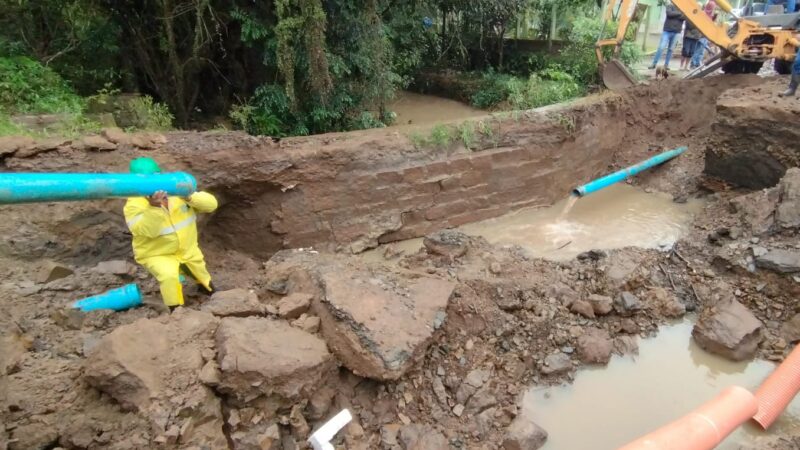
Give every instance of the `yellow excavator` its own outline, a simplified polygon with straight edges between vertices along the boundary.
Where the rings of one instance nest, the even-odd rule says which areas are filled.
[[[717,23],[704,12],[697,0],[672,0],[672,2],[695,27],[712,43],[719,47],[721,51],[717,53],[700,67],[689,72],[684,78],[699,78],[721,69],[726,73],[758,73],[765,61],[774,59],[776,72],[787,74],[795,57],[796,49],[800,43],[795,37],[800,27],[800,13],[738,17],[727,0],[716,0],[718,7],[729,14],[736,22],[730,27],[724,23]],[[610,90],[618,90],[636,84],[636,79],[618,58],[627,30],[636,10],[638,0],[608,0],[603,9],[604,26],[596,44],[596,52],[604,83]],[[607,24],[612,21],[617,21],[616,36],[608,39],[603,38]],[[610,60],[606,60],[606,49],[612,47]]]

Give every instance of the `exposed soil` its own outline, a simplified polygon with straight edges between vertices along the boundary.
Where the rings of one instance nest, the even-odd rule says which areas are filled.
[[[568,382],[580,366],[606,362],[610,352],[633,351],[637,337],[652,335],[664,322],[692,311],[705,312],[736,298],[763,323],[756,356],[780,362],[800,337],[800,286],[793,276],[800,268],[775,271],[763,257],[772,249],[799,249],[791,205],[800,200],[790,179],[768,192],[740,190],[703,174],[706,155],[720,138],[717,99],[740,95],[737,101],[758,110],[762,97],[749,100],[747,87],[758,85],[763,95],[780,89],[783,81],[744,76],[656,83],[533,113],[528,119],[497,118],[506,147],[581,148],[606,155],[593,175],[630,165],[667,148],[688,144],[688,153],[635,179],[633,183],[683,199],[702,196],[708,205],[670,253],[632,248],[584,254],[567,263],[528,258],[522,249],[494,247],[482,239],[449,232],[430,236],[419,253],[395,257],[390,243],[385,250],[392,261],[368,263],[353,255],[284,250],[309,241],[286,239],[276,232],[277,222],[321,220],[303,207],[338,185],[350,184],[353,172],[370,175],[404,165],[407,158],[435,160],[437,153],[478,155],[493,148],[415,148],[405,136],[386,130],[271,141],[232,133],[173,133],[149,152],[165,166],[188,170],[221,199],[221,209],[200,223],[208,265],[220,290],[240,288],[258,295],[221,312],[191,288],[187,307],[170,314],[160,307],[156,283],[139,267],[110,271],[96,263],[114,259],[131,260],[128,234],[121,217],[121,200],[2,207],[0,265],[6,275],[0,285],[2,344],[0,360],[0,450],[64,447],[69,449],[122,448],[299,448],[315,426],[347,406],[356,420],[339,436],[338,448],[365,449],[511,448],[520,431],[519,395],[531,385]],[[63,144],[27,157],[3,154],[5,170],[70,171],[121,170],[142,148],[122,142],[109,152]],[[67,308],[71,301],[129,282],[137,282],[149,299],[147,306],[123,312],[78,313]],[[358,308],[341,295],[349,289],[370,294],[375,302],[401,303],[390,313],[353,314]],[[764,134],[771,147],[796,156],[800,150],[793,134]],[[760,142],[746,127],[726,127],[726,138]],[[774,448],[800,447],[798,436],[778,436]],[[319,247],[347,249],[338,238],[328,241],[316,236]],[[46,261],[55,261],[68,270],[56,271]],[[354,349],[363,351],[381,358],[357,356]]]

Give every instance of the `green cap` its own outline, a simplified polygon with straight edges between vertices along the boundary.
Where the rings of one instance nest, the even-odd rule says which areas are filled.
[[[149,157],[141,157],[131,160],[129,167],[131,173],[136,174],[152,174],[161,172],[157,162],[153,159]]]

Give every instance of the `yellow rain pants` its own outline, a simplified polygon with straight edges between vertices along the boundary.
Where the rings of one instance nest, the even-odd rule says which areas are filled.
[[[197,243],[196,213],[211,213],[217,208],[217,199],[207,192],[197,192],[186,198],[168,197],[168,207],[153,207],[145,197],[129,198],[124,206],[124,217],[133,236],[132,244],[135,260],[144,267],[158,280],[163,301],[168,306],[184,305],[184,301],[180,279],[180,268],[183,264],[191,273],[189,274],[208,290],[210,290],[211,277],[207,270],[203,255]]]

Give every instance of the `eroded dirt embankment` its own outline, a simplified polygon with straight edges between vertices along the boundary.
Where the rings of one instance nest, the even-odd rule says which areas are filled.
[[[338,443],[350,449],[528,448],[543,438],[541,431],[527,426],[517,398],[529,386],[570,380],[579,366],[606,363],[613,353],[635,352],[637,337],[651,335],[662,322],[694,310],[712,316],[733,299],[752,310],[758,325],[757,341],[749,328],[729,346],[780,361],[800,336],[796,285],[789,272],[800,269],[800,257],[792,253],[799,220],[790,214],[800,195],[795,177],[769,192],[714,194],[687,237],[671,253],[634,249],[588,253],[564,264],[530,258],[516,248],[499,248],[454,232],[430,234],[423,250],[392,263],[366,263],[352,256],[286,250],[265,261],[279,247],[297,245],[309,222],[325,231],[311,242],[353,250],[382,238],[418,235],[449,225],[450,218],[477,210],[469,190],[432,174],[450,167],[461,181],[465,161],[487,164],[479,183],[503,210],[559,199],[575,182],[639,160],[666,147],[689,143],[690,153],[636,180],[643,185],[683,196],[699,194],[702,151],[715,115],[714,101],[726,88],[759,83],[757,78],[720,77],[700,81],[667,83],[637,88],[623,95],[587,99],[569,106],[486,120],[493,128],[469,151],[456,144],[446,148],[416,146],[403,131],[384,130],[273,141],[234,134],[176,133],[147,153],[125,144],[107,152],[64,145],[28,158],[6,156],[7,170],[123,170],[130,156],[148,153],[169,167],[194,172],[203,186],[221,196],[223,208],[201,225],[209,266],[221,290],[239,289],[208,300],[188,288],[189,306],[169,315],[151,306],[119,313],[98,311],[84,315],[64,309],[73,299],[135,280],[150,300],[158,301],[156,284],[142,269],[121,262],[95,265],[96,261],[131,257],[118,201],[3,207],[0,231],[6,238],[0,262],[7,275],[0,286],[2,342],[0,357],[0,448],[184,448],[295,449],[322,420],[346,406],[356,421],[343,432]],[[430,213],[448,193],[466,203],[437,217]],[[402,195],[420,185],[437,191],[413,194],[426,200],[395,207]],[[538,178],[530,176],[538,157],[545,168]],[[409,223],[409,212],[420,212],[425,220]],[[44,263],[42,257],[56,259],[64,268]]]
[[[263,258],[282,248],[321,246],[359,251],[384,242],[420,236],[432,231],[497,216],[521,207],[550,204],[564,196],[573,186],[606,172],[615,164],[630,164],[667,147],[696,142],[691,138],[708,129],[715,115],[715,99],[724,89],[756,83],[755,77],[735,77],[638,87],[625,94],[586,98],[567,105],[455,123],[448,129],[375,130],[279,140],[251,137],[236,133],[171,133],[164,144],[148,152],[170,170],[186,170],[196,175],[202,187],[220,196],[221,205],[203,233],[207,241]],[[101,203],[3,208],[4,215],[24,217],[22,228],[13,220],[0,225],[8,239],[4,250],[22,256],[56,256],[81,254],[96,261],[125,254],[124,229],[117,200]],[[119,145],[112,151],[65,145],[29,156],[6,155],[3,164],[8,171],[125,171],[128,159],[144,152],[131,145]],[[69,249],[63,246],[65,238],[71,241]],[[76,253],[75,244],[84,247]]]

